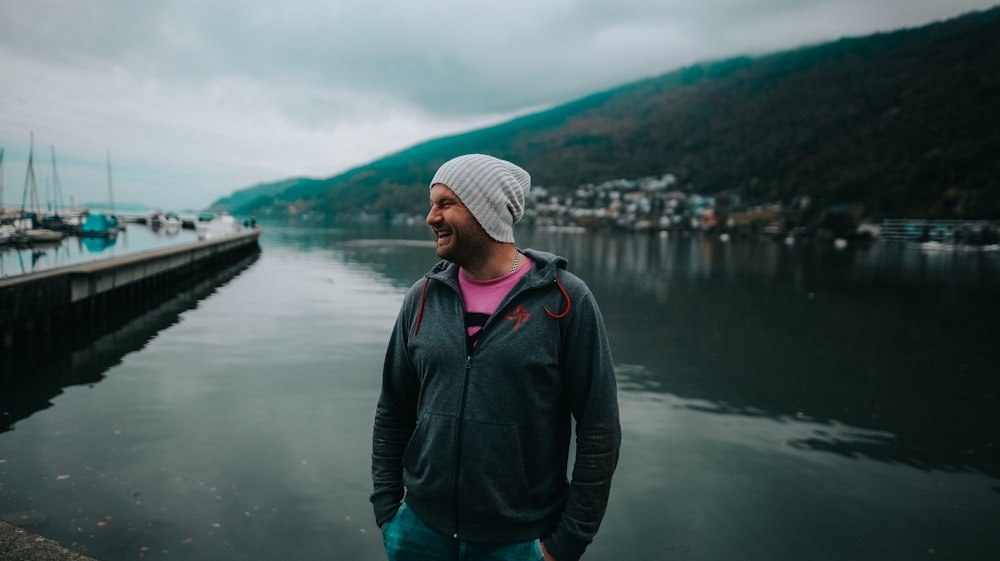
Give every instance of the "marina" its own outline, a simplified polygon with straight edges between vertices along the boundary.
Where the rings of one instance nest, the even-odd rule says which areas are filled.
[[[210,239],[197,239],[181,242],[155,244],[155,238],[145,237],[139,248],[125,247],[118,253],[109,242],[117,238],[80,237],[75,248],[62,239],[51,249],[40,250],[37,245],[30,248],[31,270],[21,269],[20,274],[0,278],[0,347],[4,363],[71,343],[74,339],[95,337],[104,329],[151,307],[210,274],[259,250],[258,240],[260,229],[255,228]],[[16,249],[18,266],[25,264],[24,256]],[[97,246],[87,244],[95,241],[104,243]],[[37,265],[53,263],[52,268]],[[144,226],[128,229],[141,231]],[[94,254],[102,257],[89,259]]]
[[[52,241],[44,243],[20,244],[10,243],[0,244],[0,278],[7,278],[68,265],[90,262],[111,257],[119,257],[128,254],[190,242],[198,240],[194,229],[178,229],[174,230],[154,229],[141,223],[133,222],[123,224],[121,229],[112,236],[101,236],[63,235]]]

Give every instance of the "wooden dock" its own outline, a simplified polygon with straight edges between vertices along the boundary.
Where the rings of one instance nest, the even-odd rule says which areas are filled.
[[[91,338],[114,326],[154,307],[188,286],[196,284],[199,280],[260,251],[259,240],[261,229],[254,229],[219,238],[188,243],[6,278],[0,278],[0,363],[17,354],[44,352],[65,346],[72,340]]]

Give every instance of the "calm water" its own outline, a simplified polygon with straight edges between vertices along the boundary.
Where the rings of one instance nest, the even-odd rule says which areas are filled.
[[[585,559],[795,560],[988,559],[1000,554],[1000,351],[996,342],[1000,254],[938,253],[881,246],[843,251],[805,246],[654,237],[577,235],[520,231],[520,245],[555,250],[591,285],[604,311],[616,359],[625,437],[605,524]],[[371,424],[388,333],[406,288],[435,261],[424,229],[345,230],[266,224],[261,256],[206,282],[71,356],[57,357],[30,382],[4,381],[0,409],[0,518],[105,559],[384,560],[368,500]]]

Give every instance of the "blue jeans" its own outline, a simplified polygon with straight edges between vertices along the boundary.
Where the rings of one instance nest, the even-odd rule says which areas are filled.
[[[473,543],[460,541],[429,526],[404,504],[393,518],[386,522],[382,528],[384,544],[389,561],[543,561],[539,539],[502,545]]]

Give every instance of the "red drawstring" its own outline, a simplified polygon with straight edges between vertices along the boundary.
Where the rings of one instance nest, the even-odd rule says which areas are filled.
[[[557,278],[555,281],[563,295],[567,303],[566,309],[560,314],[556,314],[552,312],[546,308],[543,309],[549,316],[555,319],[561,319],[567,315],[571,308],[571,300],[567,292]]]
[[[417,318],[414,331],[414,336],[418,333],[424,308],[426,290],[429,283],[430,278],[425,278],[425,283],[422,290],[421,296],[421,300]]]

